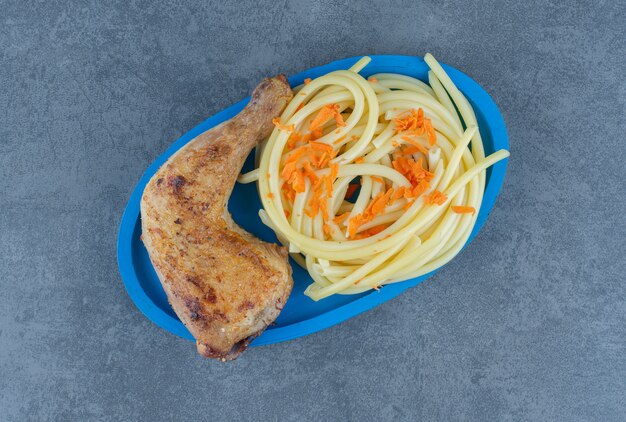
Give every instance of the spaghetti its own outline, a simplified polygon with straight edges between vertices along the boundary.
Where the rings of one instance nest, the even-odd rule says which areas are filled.
[[[294,97],[275,124],[274,132],[257,150],[257,169],[240,176],[239,181],[245,183],[256,181],[264,208],[259,212],[262,221],[274,231],[296,261],[308,270],[314,282],[304,292],[315,301],[335,294],[352,294],[420,276],[439,268],[456,256],[468,239],[476,220],[485,187],[485,169],[510,155],[508,151],[500,150],[486,157],[473,109],[436,60],[428,53],[424,59],[429,66],[428,83],[404,75],[381,73],[365,79],[359,73],[371,59],[364,57],[348,70],[334,71],[295,88]]]

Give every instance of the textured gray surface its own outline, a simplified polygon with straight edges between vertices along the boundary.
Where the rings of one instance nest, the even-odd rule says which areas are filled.
[[[395,6],[361,2],[346,6],[336,2],[245,2],[234,7],[215,2],[195,6],[162,0],[141,2],[87,3],[0,1],[0,420],[212,420],[219,419],[301,420],[585,420],[614,421],[626,419],[626,194],[625,190],[626,6],[620,1],[561,2],[569,5],[512,1],[476,4],[461,1],[431,2],[406,1]],[[326,331],[287,343],[253,349],[231,364],[206,361],[197,356],[192,343],[169,334],[146,320],[129,300],[118,274],[115,252],[116,233],[124,205],[141,173],[173,140],[205,118],[244,97],[261,77],[278,72],[293,73],[340,58],[369,53],[423,54],[427,51],[472,76],[493,95],[507,122],[513,152],[504,191],[483,231],[469,248],[432,279],[376,309]]]

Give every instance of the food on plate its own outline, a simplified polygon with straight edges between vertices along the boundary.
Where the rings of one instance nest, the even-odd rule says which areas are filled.
[[[292,92],[286,78],[281,75],[261,82],[254,92],[248,105],[237,116],[202,134],[178,151],[159,169],[146,186],[141,202],[142,240],[174,311],[196,339],[198,352],[207,357],[229,360],[236,357],[278,316],[292,289],[291,269],[285,248],[259,240],[236,225],[232,220],[226,206],[235,181],[248,154],[258,142],[268,137],[274,126],[272,120],[277,117],[292,98]]]
[[[294,90],[294,97],[274,123],[275,127],[269,138],[257,148],[257,169],[240,176],[241,183],[257,181],[263,208],[259,213],[262,221],[273,230],[297,262],[307,269],[313,280],[304,293],[316,301],[334,294],[354,294],[426,274],[442,266],[458,254],[470,236],[480,209],[485,186],[486,168],[509,156],[508,150],[501,150],[485,157],[481,136],[472,106],[433,57],[428,53],[424,59],[430,68],[428,83],[400,74],[377,73],[366,79],[358,73],[370,62],[366,56],[348,70],[335,71],[314,79],[308,79]]]

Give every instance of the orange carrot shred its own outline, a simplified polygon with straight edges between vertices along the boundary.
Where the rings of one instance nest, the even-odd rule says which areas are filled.
[[[427,138],[430,145],[435,145],[436,141],[436,134],[431,122],[429,119],[425,119],[424,122],[424,129],[427,135]]]
[[[323,130],[321,129],[316,129],[311,132],[311,139],[318,139],[322,137],[323,135]]]
[[[406,148],[404,148],[401,152],[402,154],[407,155],[411,155],[421,151],[415,146],[410,146]]]
[[[302,138],[302,134],[299,132],[294,131],[290,136],[287,142],[287,148],[290,150],[294,149],[296,145]]]
[[[324,177],[325,181],[325,184],[327,195],[330,197],[332,194],[333,181],[330,176],[326,176]]]
[[[280,119],[281,118],[274,118],[272,121],[273,124],[280,130],[288,131],[289,132],[293,132],[294,130],[294,124],[288,125],[281,124]]]
[[[346,124],[343,119],[343,116],[337,111],[334,116],[336,123],[338,127],[342,127],[346,126]]]
[[[322,107],[316,116],[311,122],[309,127],[311,131],[313,131],[321,127],[332,118],[333,118],[338,111],[339,107],[337,104],[329,104]]]
[[[315,150],[329,153],[330,154],[333,149],[331,145],[321,142],[314,141],[310,141],[309,144],[313,150]]]
[[[270,199],[274,199],[275,196],[274,195],[272,192],[270,192],[267,194],[267,198]]]
[[[402,139],[410,144],[419,150],[419,152],[426,154],[428,153],[428,149],[427,149],[416,141],[411,138],[408,136],[402,136]]]
[[[375,83],[379,82],[378,81],[378,79],[372,76],[368,78],[368,81]]]
[[[388,226],[387,224],[381,224],[370,228],[363,232],[365,234],[369,237],[377,234],[385,230]]]
[[[428,182],[424,180],[420,180],[414,188],[410,191],[410,195],[415,198],[420,196],[421,195],[429,188],[429,184]]]
[[[405,190],[406,192],[406,187],[404,186],[400,186],[392,195],[390,199],[390,204],[392,205],[395,201],[404,196]]]
[[[321,200],[319,206],[319,208],[322,212],[322,216],[324,221],[328,221],[329,220],[329,216],[327,208],[327,203],[325,200]]]
[[[452,211],[458,214],[474,214],[476,210],[475,209],[474,207],[468,206],[458,206],[455,205],[451,206]]]
[[[376,176],[370,176],[373,181],[383,184],[385,184],[384,180],[380,177]]]
[[[357,215],[349,220],[348,228],[349,236],[350,238],[354,238],[358,229],[358,227],[362,224],[361,219],[359,215]]]
[[[333,217],[333,221],[335,224],[339,224],[345,220],[350,214],[350,212],[345,212],[345,213],[335,217],[334,219]]]
[[[431,120],[425,117],[423,109],[419,108],[416,112],[415,108],[410,110],[404,115],[393,119],[395,126],[394,133],[404,132],[408,132],[414,135],[421,136],[425,134],[430,145],[435,145],[437,136]]]
[[[360,164],[364,162],[365,161],[364,157],[358,157],[354,159],[354,162],[358,164]]]
[[[299,193],[303,192],[305,191],[305,187],[304,176],[302,171],[296,171],[295,174],[296,176],[296,180],[293,186],[295,191]]]
[[[311,78],[307,78],[304,80],[304,84],[307,85],[313,80]]]
[[[435,189],[432,193],[424,197],[424,201],[426,204],[437,205],[442,205],[447,199],[447,195],[446,195],[441,192]]]

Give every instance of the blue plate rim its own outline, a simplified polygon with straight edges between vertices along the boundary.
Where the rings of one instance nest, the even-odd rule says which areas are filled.
[[[133,265],[132,252],[132,238],[140,213],[140,201],[144,188],[152,176],[165,161],[176,151],[204,131],[232,117],[248,103],[248,97],[217,113],[203,121],[178,139],[153,161],[144,173],[131,194],[120,223],[117,242],[117,256],[120,274],[126,289],[135,306],[149,319],[161,328],[186,339],[195,340],[180,320],[169,315],[154,303],[143,289]],[[407,289],[429,278],[436,270],[421,277],[386,286],[379,291],[374,291],[359,299],[312,318],[281,327],[270,327],[252,343],[252,346],[266,345],[289,340],[311,334],[333,326],[381,304],[395,297]],[[461,71],[442,63],[443,67],[459,89],[475,103],[486,117],[487,127],[480,129],[489,131],[494,142],[494,150],[509,149],[508,137],[504,121],[498,107],[488,93],[476,82]],[[501,190],[506,172],[508,159],[500,162],[493,166],[490,178],[486,186],[482,204],[475,226],[464,248],[469,244],[483,226]],[[339,60],[301,72],[288,78],[292,86],[302,84],[305,78],[314,78],[335,70],[348,68],[364,56],[359,56]],[[400,70],[424,63],[423,57],[396,55],[371,55],[372,61],[379,66],[394,66]]]

